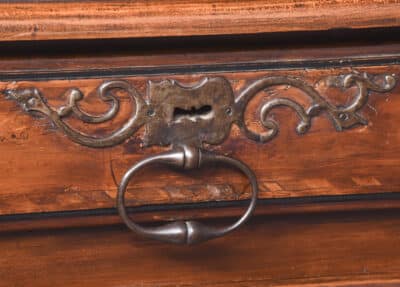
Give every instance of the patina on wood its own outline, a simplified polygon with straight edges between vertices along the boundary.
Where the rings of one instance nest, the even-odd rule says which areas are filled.
[[[369,125],[337,134],[328,118],[323,116],[314,119],[308,134],[300,137],[293,130],[297,115],[285,109],[276,109],[273,114],[281,125],[280,136],[266,144],[252,143],[236,128],[232,129],[228,138],[222,145],[210,148],[223,153],[227,153],[244,161],[254,169],[261,186],[260,198],[277,198],[385,192],[396,192],[400,185],[395,175],[399,168],[396,151],[399,141],[398,132],[395,123],[398,118],[395,108],[400,88],[396,87],[389,93],[381,95],[373,92],[369,102],[360,113],[369,121]],[[114,206],[117,182],[128,167],[145,156],[164,149],[157,147],[144,149],[141,145],[143,129],[119,146],[98,151],[72,143],[51,127],[46,119],[37,121],[15,109],[15,103],[3,100],[1,117],[5,127],[1,148],[4,155],[1,174],[3,185],[1,214],[110,207]],[[139,179],[129,187],[127,199],[130,204],[138,205],[245,199],[248,195],[248,182],[236,173],[218,167],[204,170],[200,173],[182,174],[171,170],[157,169],[146,171],[146,179]],[[343,91],[327,84],[326,77],[355,72],[349,68],[336,69],[326,69],[217,73],[230,81],[234,94],[238,94],[256,80],[275,76],[300,78],[322,94],[335,106],[350,102],[357,90],[355,86]],[[3,82],[2,90],[35,87],[46,95],[50,106],[59,107],[64,105],[66,99],[59,96],[72,87],[77,87],[88,97],[80,102],[82,109],[92,113],[103,113],[108,105],[96,99],[96,89],[105,79],[91,79]],[[246,126],[253,131],[260,132],[264,129],[259,121],[262,104],[279,97],[291,98],[300,105],[308,106],[312,103],[303,91],[284,85],[279,85],[261,92],[249,102],[244,114]],[[132,112],[131,99],[125,92],[118,91],[121,103],[119,116],[109,122],[96,124],[93,129],[78,119],[68,118],[68,124],[85,133],[91,133],[101,137],[123,124]],[[137,88],[139,93],[145,96],[146,82],[163,80],[167,76],[137,76],[122,78]],[[397,75],[400,67],[393,65],[377,67],[359,67],[359,72],[386,75]],[[190,75],[174,75],[174,79],[187,84],[194,83],[209,75],[201,73]]]

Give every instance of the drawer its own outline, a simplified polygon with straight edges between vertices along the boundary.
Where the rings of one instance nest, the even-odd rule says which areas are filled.
[[[0,216],[6,221],[11,218],[53,217],[78,214],[112,215],[116,213],[116,199],[121,180],[132,166],[143,163],[152,156],[188,147],[244,163],[258,184],[259,212],[280,212],[282,207],[299,205],[309,210],[320,209],[322,203],[354,202],[365,201],[354,205],[360,207],[396,206],[400,187],[399,143],[400,133],[396,124],[400,119],[397,107],[400,103],[398,79],[400,67],[397,44],[383,43],[379,46],[355,44],[335,47],[333,55],[331,45],[307,46],[300,48],[236,48],[218,51],[214,48],[176,47],[167,53],[155,50],[96,55],[84,51],[80,54],[58,52],[52,57],[38,53],[29,59],[19,55],[2,59],[0,78],[1,101],[0,164]],[[199,168],[184,170],[163,165],[148,166],[127,183],[124,203],[135,211],[151,211],[150,220],[192,218],[215,216],[219,212],[197,211],[204,207],[226,207],[221,216],[238,215],[254,192],[247,176],[228,164],[217,164],[211,161]]]
[[[85,96],[75,106],[94,114],[104,114],[108,107],[98,96],[97,88],[108,85],[128,85],[144,98],[154,84],[170,79],[186,86],[230,83],[235,99],[253,84],[268,79],[277,80],[284,84],[266,84],[266,89],[256,93],[244,110],[246,124],[239,127],[228,122],[221,136],[228,137],[215,145],[210,145],[210,150],[237,158],[249,165],[256,175],[260,186],[260,198],[280,198],[391,192],[399,190],[400,184],[396,177],[400,170],[398,157],[399,132],[395,123],[400,120],[397,110],[399,88],[395,86],[396,78],[391,76],[399,73],[400,65],[385,66],[320,69],[265,70],[163,75],[155,75],[84,79],[52,79],[29,81],[1,82],[2,88],[18,94],[33,88],[55,109],[66,105],[72,88]],[[67,136],[63,128],[58,128],[45,116],[33,117],[23,111],[24,102],[19,107],[15,102],[3,98],[0,117],[3,124],[1,150],[2,214],[102,208],[114,206],[116,185],[126,170],[138,161],[168,148],[155,145],[145,147],[146,128],[151,129],[150,125],[144,124],[121,142],[106,141],[105,147],[96,147],[96,141],[90,142],[95,146],[89,147],[73,141],[84,141],[85,137]],[[165,204],[244,199],[248,196],[249,186],[246,178],[220,167],[211,168],[183,175],[180,171],[151,169],[142,174],[128,189],[130,204],[136,205]],[[92,134],[100,139],[121,128],[132,116],[131,108],[136,108],[126,91],[120,93],[120,111],[114,118],[99,124],[87,124],[72,115],[64,117],[65,126],[71,127],[78,133]],[[348,115],[343,114],[351,124],[358,122],[358,126],[347,126],[346,120],[338,125],[332,117],[325,111],[314,117],[304,117],[303,125],[310,119],[310,129],[300,136],[295,127],[300,128],[299,113],[305,113],[306,109],[296,112],[300,105],[309,106],[313,103],[312,95],[300,89],[311,89],[323,100],[335,106],[356,104],[360,103],[360,108]],[[263,130],[260,114],[263,107],[279,104],[266,116],[280,126],[276,128],[277,134],[270,137],[265,143],[257,137],[268,132]],[[361,89],[365,89],[365,95],[360,95],[357,87],[327,87],[329,81],[344,81],[347,77],[360,78]],[[214,102],[207,99],[194,110],[189,106],[188,114],[199,113],[200,118],[209,112],[201,110]],[[184,115],[188,106],[176,102],[176,109]],[[297,88],[288,86],[292,83],[302,85]],[[384,74],[391,78],[385,83]],[[281,105],[276,98],[285,99]],[[147,137],[156,135],[149,131]],[[184,88],[191,92],[196,88]],[[154,140],[165,140],[161,137]]]
[[[250,223],[228,236],[202,244],[192,246],[188,248],[149,241],[133,235],[122,226],[109,226],[73,228],[30,230],[31,225],[25,227],[29,232],[0,233],[0,242],[3,248],[0,286],[6,286],[11,283],[40,286],[99,286],[174,286],[178,285],[197,286],[307,286],[318,287],[322,286],[337,287],[394,287],[400,284],[399,275],[400,253],[398,249],[399,223],[399,210],[388,212],[351,212],[312,214],[297,214],[253,218]],[[222,223],[213,219],[210,224]]]

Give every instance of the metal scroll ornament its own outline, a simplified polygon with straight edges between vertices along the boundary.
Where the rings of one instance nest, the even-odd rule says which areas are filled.
[[[130,138],[143,125],[145,129],[143,141],[146,146],[159,145],[172,147],[170,151],[143,159],[131,167],[124,175],[118,187],[117,206],[121,217],[130,229],[145,236],[164,241],[182,244],[190,244],[221,236],[235,229],[248,220],[254,210],[257,198],[258,188],[256,177],[249,167],[239,160],[209,152],[203,149],[203,144],[219,145],[229,136],[232,125],[236,124],[247,137],[254,141],[264,143],[274,138],[279,133],[279,124],[269,116],[274,108],[281,106],[289,107],[297,114],[299,121],[296,127],[297,134],[305,134],[312,125],[312,118],[322,115],[328,116],[337,132],[358,125],[366,125],[367,121],[359,112],[366,105],[371,91],[382,93],[390,91],[395,85],[395,78],[391,75],[382,75],[374,76],[364,73],[352,73],[344,75],[332,76],[321,79],[329,86],[344,90],[352,88],[356,91],[351,101],[343,105],[334,105],[304,80],[287,76],[265,77],[255,81],[249,85],[236,96],[229,81],[223,77],[205,78],[194,86],[184,86],[173,80],[166,80],[159,82],[148,82],[148,99],[146,100],[129,82],[121,80],[104,81],[98,88],[97,93],[101,100],[109,104],[110,108],[105,114],[93,115],[82,110],[78,103],[84,99],[84,94],[78,89],[74,88],[64,92],[68,102],[58,109],[50,106],[41,92],[36,87],[4,90],[6,97],[17,102],[24,111],[33,114],[44,115],[73,141],[82,145],[95,148],[102,148],[115,146]],[[126,212],[124,197],[128,183],[137,171],[147,165],[157,163],[176,166],[185,169],[192,169],[215,162],[220,162],[237,168],[247,176],[252,186],[252,193],[249,206],[243,216],[232,225],[222,228],[206,226],[196,221],[173,222],[159,227],[143,227],[133,222]],[[310,98],[311,103],[307,108],[294,100],[283,97],[274,97],[260,106],[260,122],[266,131],[259,133],[254,132],[246,126],[244,115],[247,105],[260,92],[282,85],[297,89],[301,91]],[[69,117],[74,117],[88,124],[95,124],[107,122],[115,118],[119,111],[120,100],[115,96],[115,90],[121,90],[129,95],[132,106],[132,114],[120,128],[105,136],[90,135],[75,129],[64,120]]]

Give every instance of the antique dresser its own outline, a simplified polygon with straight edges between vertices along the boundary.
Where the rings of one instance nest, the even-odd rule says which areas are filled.
[[[0,4],[0,286],[353,286],[400,286],[400,1],[344,0],[229,1],[145,0],[136,1],[76,0],[7,0]]]

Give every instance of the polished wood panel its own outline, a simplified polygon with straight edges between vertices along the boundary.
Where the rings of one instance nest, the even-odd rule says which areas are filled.
[[[42,230],[30,232],[0,232],[0,247],[2,254],[0,261],[0,286],[127,286],[300,286],[325,286],[358,287],[397,286],[400,282],[400,252],[399,243],[400,229],[399,210],[395,211],[365,212],[351,212],[303,215],[271,216],[253,218],[246,226],[228,236],[199,245],[189,247],[175,246],[146,240],[138,237],[122,226]],[[219,221],[212,220],[213,225]]]
[[[368,125],[341,132],[336,131],[329,120],[324,115],[314,119],[312,129],[302,137],[295,133],[296,115],[288,109],[277,110],[274,115],[281,124],[281,131],[277,138],[265,144],[250,141],[235,127],[226,143],[211,149],[229,154],[246,162],[255,171],[261,187],[260,198],[277,198],[398,192],[400,184],[397,175],[400,171],[399,151],[400,135],[397,124],[400,120],[397,107],[400,103],[400,85],[386,94],[371,92],[369,103],[361,112],[369,121]],[[35,119],[31,116],[23,113],[15,103],[1,98],[0,119],[2,123],[0,151],[3,155],[0,161],[0,178],[2,185],[0,196],[0,210],[2,214],[100,208],[114,207],[117,183],[125,170],[139,159],[164,149],[159,147],[141,148],[141,132],[125,143],[116,147],[98,150],[85,147],[73,143],[60,132],[51,128],[47,119]],[[162,168],[146,171],[129,189],[129,202],[134,205],[160,204],[243,199],[248,196],[248,184],[244,177],[233,171],[218,167],[197,172],[183,173]],[[332,69],[289,69],[205,74],[140,76],[122,78],[130,81],[144,95],[147,81],[172,78],[191,85],[206,76],[224,76],[231,82],[236,94],[250,83],[262,77],[276,75],[298,77],[313,85],[325,76],[349,73],[355,70],[372,74],[393,74],[398,77],[400,70],[399,65],[384,65],[380,66],[336,68]],[[59,106],[66,102],[61,94],[70,87],[78,87],[89,97],[81,106],[92,112],[104,111],[107,106],[96,99],[95,88],[105,79],[74,79],[64,80],[1,82],[0,89],[35,86],[41,90],[52,106]],[[270,93],[262,93],[250,103],[247,113],[248,124],[259,130],[258,117],[260,103],[278,94],[307,104],[307,97],[294,89],[279,87]],[[129,100],[122,94],[121,116],[111,123],[101,124],[92,129],[76,120],[71,119],[71,124],[80,129],[100,135],[110,131],[122,123],[129,112]],[[327,88],[322,85],[315,85],[327,99],[336,104],[345,103],[355,91],[345,92]]]
[[[221,0],[217,1],[203,0],[194,2],[185,0],[163,1],[159,0],[145,1],[32,1],[4,1],[0,5],[0,41],[33,40],[116,38],[153,37],[207,35],[263,33],[268,32],[324,30],[343,28],[363,28],[400,26],[400,4],[398,0],[392,1],[359,0],[353,1],[295,1],[291,0],[281,1],[276,0],[272,1],[237,1]]]

